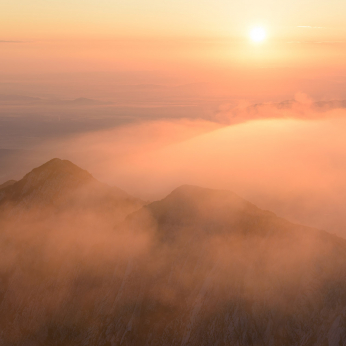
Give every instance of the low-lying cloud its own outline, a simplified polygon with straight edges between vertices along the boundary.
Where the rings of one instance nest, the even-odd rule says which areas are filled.
[[[161,198],[176,187],[185,183],[215,188],[232,190],[263,208],[269,209],[291,220],[320,228],[346,236],[346,219],[342,207],[346,201],[346,165],[344,132],[346,125],[345,101],[314,101],[302,93],[297,93],[294,100],[278,103],[252,105],[245,101],[234,104],[222,104],[209,119],[148,119],[97,131],[73,134],[55,139],[42,141],[35,147],[35,166],[54,157],[66,158],[86,169],[100,180],[119,187],[146,200],[155,200]],[[8,165],[21,163],[19,157],[8,161]]]
[[[121,187],[130,192],[147,200],[153,200],[161,197],[177,186],[186,183],[235,191],[262,207],[273,210],[279,214],[292,220],[342,234],[346,228],[346,221],[342,211],[342,206],[346,200],[346,185],[345,181],[346,165],[344,132],[346,127],[346,111],[341,108],[323,110],[303,95],[298,95],[301,99],[287,106],[263,105],[254,108],[246,106],[230,111],[221,111],[215,117],[226,119],[221,126],[213,122],[194,120],[156,121],[122,127],[111,130],[79,136],[54,148],[55,151],[85,167],[99,179]]]

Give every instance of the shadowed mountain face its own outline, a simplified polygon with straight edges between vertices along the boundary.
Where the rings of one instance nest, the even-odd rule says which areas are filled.
[[[89,174],[69,162],[55,159],[29,173],[20,181],[0,190],[1,205],[11,210],[15,219],[20,209],[28,213],[35,208],[35,218],[25,217],[26,223],[9,221],[1,225],[0,244],[0,345],[6,345],[236,345],[344,345],[346,341],[346,242],[328,233],[293,224],[255,206],[232,193],[191,186],[181,186],[163,200],[145,206],[129,215],[123,222],[115,227],[112,219],[102,223],[104,205],[117,214],[123,200],[133,199],[98,182]],[[55,212],[53,219],[48,213],[38,218],[37,205],[41,211],[44,205]],[[107,203],[116,195],[118,203]],[[66,215],[66,209],[72,209],[74,213]],[[85,193],[86,186],[93,187]]]
[[[10,180],[0,185],[0,190],[4,188],[14,184],[16,181],[14,180]]]
[[[346,343],[346,241],[324,232],[293,224],[257,207],[229,192],[212,190],[191,186],[183,186],[174,191],[162,201],[152,203],[129,217],[130,226],[146,225],[152,229],[158,242],[165,250],[159,258],[165,258],[158,281],[162,286],[160,292],[170,291],[170,298],[158,309],[166,318],[165,323],[156,322],[157,333],[167,345],[336,345]],[[145,319],[144,314],[137,319],[139,324]]]
[[[0,210],[9,210],[12,214],[15,210],[41,214],[43,209],[49,213],[63,212],[100,213],[104,214],[104,217],[111,216],[115,219],[122,220],[126,215],[142,206],[143,202],[129,195],[125,192],[115,187],[110,187],[98,181],[89,173],[66,160],[54,159],[28,173],[24,178],[17,182],[11,181],[4,184],[0,192]]]
[[[218,234],[228,235],[237,232],[247,233],[251,230],[253,232],[268,232],[269,229],[261,227],[252,227],[254,221],[264,222],[267,220],[272,220],[275,215],[269,212],[260,210],[252,204],[242,199],[233,193],[227,191],[213,190],[187,185],[176,189],[164,200],[150,204],[146,209],[149,213],[157,222],[162,236],[171,237],[178,232],[180,228],[191,228],[194,232],[198,232],[198,237],[210,235],[214,236]]]

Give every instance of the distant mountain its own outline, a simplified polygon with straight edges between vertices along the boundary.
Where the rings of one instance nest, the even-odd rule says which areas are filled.
[[[51,212],[76,210],[83,211],[108,213],[122,219],[129,213],[141,207],[143,202],[129,195],[120,189],[115,187],[111,187],[96,180],[91,174],[75,165],[69,161],[56,158],[48,162],[26,174],[23,179],[5,186],[0,192],[0,209],[23,210],[39,210],[43,209],[53,211]]]
[[[102,105],[109,104],[108,102],[104,102],[88,98],[79,98],[70,100],[62,99],[54,99],[44,98],[32,97],[20,95],[0,95],[0,104],[9,105],[54,105],[59,106],[57,105],[85,106]]]
[[[8,95],[0,94],[0,103],[3,104],[33,104],[37,103],[42,102],[42,99],[36,97],[32,97],[20,95]]]
[[[177,230],[183,226],[186,227],[191,226],[196,231],[214,235],[220,232],[228,234],[232,230],[245,230],[241,222],[247,224],[249,220],[258,219],[262,218],[271,220],[276,218],[274,214],[268,211],[264,211],[258,208],[254,205],[244,200],[232,192],[220,190],[213,190],[189,185],[185,185],[176,189],[164,199],[160,201],[151,203],[142,210],[154,217],[160,228],[168,226],[172,226]],[[258,226],[255,230],[259,231]]]
[[[107,105],[111,103],[107,102],[104,102],[87,98],[76,98],[78,99],[68,100],[62,100],[58,99],[54,100],[44,100],[45,103],[53,105],[62,105],[81,106],[90,106],[103,105]]]
[[[305,345],[337,346],[346,344],[346,241],[326,232],[294,224],[259,208],[230,192],[185,185],[178,188],[162,200],[146,205],[130,214],[110,232],[102,229],[102,213],[97,214],[99,223],[92,224],[91,232],[84,232],[85,223],[78,222],[79,213],[75,214],[76,219],[54,218],[54,225],[41,221],[14,227],[5,223],[0,234],[1,261],[0,266],[0,345],[38,345],[136,345],[188,345],[192,346],[227,345],[243,346],[254,345]],[[1,206],[31,210],[35,206],[41,208],[48,203],[54,210],[77,205],[84,211],[104,203],[104,196],[114,196],[112,190],[97,181],[87,172],[67,161],[55,159],[29,173],[20,181],[0,190]],[[114,195],[122,201],[130,197],[119,191]],[[90,193],[83,193],[85,186],[93,186]]]

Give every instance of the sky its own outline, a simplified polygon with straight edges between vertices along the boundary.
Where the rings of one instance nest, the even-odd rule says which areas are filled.
[[[344,17],[346,5],[343,0],[298,1],[248,0],[244,1],[206,0],[202,1],[114,0],[87,1],[3,0],[0,6],[0,73],[49,73],[128,70],[132,71],[147,70],[174,71],[181,76],[190,71],[195,80],[214,81],[225,84],[225,69],[228,80],[232,70],[271,69],[294,69],[294,76],[302,75],[300,69],[314,69],[316,75],[331,74],[344,69],[346,33]],[[267,39],[259,45],[249,41],[249,32],[256,26],[262,26],[267,32]],[[268,74],[271,78],[273,74],[269,70]]]
[[[250,0],[240,1],[212,0],[196,1],[170,0],[166,1],[152,0],[119,0],[87,0],[81,1],[53,0],[49,1],[41,0],[20,0],[3,0],[1,6],[1,29],[4,40],[41,39],[66,39],[79,38],[112,39],[122,37],[177,37],[181,36],[202,37],[230,37],[236,39],[240,39],[247,35],[248,28],[260,24],[271,30],[271,36],[281,39],[310,39],[314,40],[327,39],[343,39],[345,34],[345,27],[343,15],[346,10],[346,4],[343,0],[319,1],[305,0],[301,1],[295,0],[290,1],[284,0],[277,1],[271,0],[256,1]],[[305,30],[299,26],[323,27],[324,30]]]
[[[342,0],[235,0],[231,1],[221,0],[125,0],[1,0],[0,5],[0,183],[12,178],[19,179],[31,169],[54,157],[69,159],[94,174],[101,180],[124,189],[147,200],[161,198],[178,184],[188,183],[233,190],[259,205],[290,219],[345,234],[346,218],[342,218],[340,207],[346,200],[342,178],[345,174],[344,155],[346,144],[344,140],[346,97],[346,2]],[[265,30],[266,38],[260,42],[251,41],[250,34],[255,27]],[[301,146],[309,149],[303,156],[295,141],[301,137]],[[334,217],[322,217],[324,211],[334,209]]]
[[[328,231],[346,239],[346,0],[0,0],[0,185],[10,180],[20,180],[30,171],[54,158],[66,159],[91,173],[98,181],[117,187],[146,202],[161,200],[178,187],[185,184],[230,191],[258,206],[292,222]],[[110,268],[109,255],[121,260],[124,252],[146,252],[148,240],[127,235],[114,236],[114,223],[100,222],[100,215],[83,213],[82,223],[71,214],[62,212],[59,222],[48,216],[47,224],[40,219],[39,225],[27,223],[20,231],[19,246],[30,232],[48,244],[47,259],[53,263],[51,274],[61,267],[60,258],[68,264],[64,273],[70,273],[70,258],[75,258],[76,245],[84,262],[89,251],[92,264],[98,255],[104,268]],[[222,253],[238,254],[218,241],[210,247],[217,249],[216,263],[221,263]],[[17,257],[11,254],[16,234],[1,220],[9,231],[10,259],[0,261],[2,267]],[[265,32],[263,41],[251,40],[251,34],[256,29]],[[59,227],[47,237],[37,233],[51,228],[51,221]],[[304,248],[300,254],[293,253],[294,261],[311,253]],[[91,264],[86,277],[98,267]],[[29,281],[34,293],[41,292]],[[76,287],[74,274],[70,287]],[[18,336],[12,324],[9,330]],[[272,253],[277,257],[277,243]],[[98,248],[100,241],[108,246]],[[8,253],[0,250],[0,257]],[[104,234],[102,223],[107,223]],[[95,224],[98,230],[95,238]]]

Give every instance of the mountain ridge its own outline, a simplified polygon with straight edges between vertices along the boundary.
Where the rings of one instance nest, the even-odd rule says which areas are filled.
[[[116,187],[112,187],[98,181],[88,172],[80,168],[68,160],[62,160],[57,157],[30,171],[21,179],[7,186],[0,190],[0,208],[24,208],[27,210],[41,208],[50,209],[53,213],[57,210],[97,210],[106,212],[112,214],[112,208],[122,207],[126,213],[135,210],[145,203],[139,199],[131,196],[124,191]]]
[[[104,205],[113,214],[122,204],[108,203],[109,187],[97,181],[88,173],[68,161],[54,159],[30,172],[20,181],[0,191],[23,190],[29,181],[29,207],[39,197],[49,195],[38,203],[39,211],[45,213],[43,204],[57,193],[64,192],[64,198],[49,207],[56,211],[68,204],[69,213],[23,223],[3,224],[0,217],[0,256],[4,256],[0,264],[0,344],[6,346],[25,346],[29,344],[47,346],[83,345],[108,346],[160,345],[195,346],[225,345],[242,346],[292,345],[303,346],[336,346],[346,344],[346,240],[323,231],[292,223],[256,206],[231,192],[188,185],[180,186],[163,199],[122,213],[117,223],[111,218],[104,229]],[[25,202],[27,195],[18,193],[15,208],[27,208]],[[66,187],[76,195],[78,208],[74,209]],[[90,181],[93,192],[83,193]],[[82,183],[82,189],[71,187]],[[97,203],[84,202],[95,199]],[[75,212],[82,206],[82,213]]]

